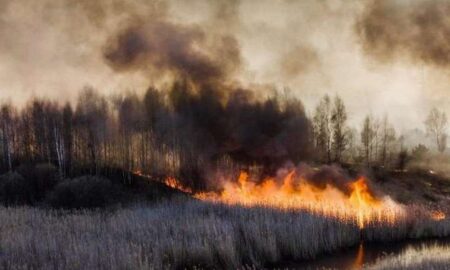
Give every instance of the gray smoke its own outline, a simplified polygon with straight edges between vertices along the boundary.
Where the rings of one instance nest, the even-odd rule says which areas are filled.
[[[356,28],[364,49],[366,53],[382,61],[387,61],[405,58],[412,60],[443,67],[448,67],[450,63],[450,22],[448,15],[450,12],[450,2],[439,0],[435,1],[421,0],[411,1],[395,0],[391,1],[383,0],[379,0],[367,5],[363,14],[358,20]]]
[[[176,78],[188,78],[193,82],[197,84],[224,82],[229,78],[229,74],[235,70],[240,64],[240,53],[237,41],[231,36],[218,36],[210,37],[199,27],[179,25],[165,21],[154,21],[149,23],[135,23],[112,37],[105,47],[104,56],[108,64],[117,71],[135,70],[163,74],[170,73]]]

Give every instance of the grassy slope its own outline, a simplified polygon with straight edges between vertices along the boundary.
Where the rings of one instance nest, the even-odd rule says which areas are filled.
[[[421,170],[414,170],[412,171],[383,173],[385,172],[376,172],[374,177],[377,184],[382,190],[386,194],[392,197],[395,201],[406,204],[419,204],[431,206],[435,208],[447,208],[450,204],[450,178],[435,174],[430,173],[429,171]]]

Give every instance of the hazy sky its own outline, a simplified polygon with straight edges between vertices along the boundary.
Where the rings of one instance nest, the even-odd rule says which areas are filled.
[[[151,84],[165,87],[168,77],[154,71],[160,67],[168,70],[181,67],[177,63],[162,64],[159,55],[145,51],[148,63],[139,62],[139,68],[122,68],[117,61],[105,56],[118,33],[130,25],[148,29],[144,37],[161,41],[150,44],[158,47],[156,52],[179,56],[177,51],[184,43],[173,46],[172,42],[186,41],[190,48],[183,57],[195,51],[198,62],[208,59],[222,65],[232,62],[227,70],[227,79],[245,87],[275,87],[280,90],[287,88],[303,101],[308,112],[312,112],[319,98],[326,93],[343,97],[348,109],[351,123],[359,125],[366,113],[381,116],[387,112],[391,120],[402,129],[417,127],[422,128],[426,112],[434,105],[447,110],[450,100],[448,89],[450,60],[450,19],[446,15],[450,9],[450,1],[372,1],[310,0],[301,1],[279,0],[215,1],[211,0],[135,1],[104,0],[100,1],[52,0],[0,0],[0,99],[22,104],[31,96],[46,96],[62,101],[73,100],[84,85],[91,85],[103,93],[112,94],[122,91],[143,91]],[[231,38],[235,51],[220,43]],[[177,34],[177,40],[166,36],[173,32]],[[223,58],[232,58],[237,55],[233,62]]]

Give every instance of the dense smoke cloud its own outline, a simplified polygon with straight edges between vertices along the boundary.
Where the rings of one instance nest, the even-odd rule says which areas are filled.
[[[210,37],[198,27],[190,27],[163,21],[153,21],[148,23],[140,22],[128,27],[110,40],[104,52],[104,57],[109,65],[118,71],[131,70],[148,71],[162,74],[169,72],[176,75],[175,78],[190,78],[194,83],[216,82],[227,80],[230,72],[234,71],[240,63],[240,53],[237,41],[231,36],[218,36]]]
[[[300,102],[294,99],[290,100],[284,100],[274,97],[264,101],[260,101],[254,98],[251,90],[235,89],[229,89],[229,99],[223,105],[223,96],[216,90],[209,88],[203,88],[195,95],[184,85],[178,84],[171,92],[173,106],[176,114],[178,130],[182,133],[186,147],[194,147],[201,156],[207,161],[216,161],[226,156],[239,163],[248,165],[255,164],[263,165],[268,170],[276,170],[284,161],[291,160],[297,162],[310,158],[311,140],[311,125]]]
[[[250,88],[259,93],[253,85],[268,85],[279,90],[290,88],[292,94],[303,101],[307,112],[312,112],[321,96],[339,94],[346,103],[352,126],[359,126],[367,112],[379,116],[389,112],[392,122],[404,130],[423,122],[423,116],[432,106],[443,106],[448,100],[446,95],[448,82],[446,41],[447,21],[443,15],[448,11],[448,1],[346,1],[340,0],[306,1],[239,0],[227,1],[194,0],[190,1],[174,0],[156,1],[136,0],[62,1],[44,0],[0,0],[0,101],[10,101],[23,106],[30,97],[49,97],[60,102],[74,101],[86,84],[107,95],[119,95],[125,91],[134,91],[141,96],[150,84],[167,91],[175,79],[186,78],[196,85],[214,84],[216,89],[219,81],[226,93],[232,84]],[[427,70],[408,63],[405,58],[433,64]],[[373,58],[384,60],[387,65],[374,65]]]
[[[450,20],[447,18],[450,11],[450,1],[429,1],[425,0],[411,1],[403,1],[399,0],[391,1],[381,0],[379,1],[374,1],[366,7],[367,8],[357,24],[357,29],[366,52],[380,60],[387,61],[402,57],[406,57],[415,61],[417,60],[425,63],[439,66],[448,67],[450,63]]]
[[[304,46],[298,46],[293,48],[286,53],[280,58],[279,63],[284,78],[288,80],[294,78],[310,71],[318,68],[320,64],[321,60],[319,55],[317,51],[310,47]]]

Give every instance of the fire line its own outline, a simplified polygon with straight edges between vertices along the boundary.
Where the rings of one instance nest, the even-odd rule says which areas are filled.
[[[218,192],[211,192],[193,193],[191,189],[182,185],[177,179],[170,177],[165,180],[166,185],[191,194],[198,199],[231,205],[260,206],[282,209],[294,209],[305,210],[314,214],[338,219],[344,221],[354,221],[360,229],[364,229],[367,224],[376,221],[381,221],[385,223],[394,223],[397,219],[401,211],[401,207],[390,200],[377,198],[371,193],[367,184],[367,179],[361,176],[348,184],[349,193],[347,194],[331,184],[326,184],[325,188],[320,188],[315,186],[305,179],[296,175],[294,171],[289,172],[282,180],[269,177],[257,182],[251,181],[248,173],[241,171],[236,181],[229,180],[224,182],[222,191]]]

